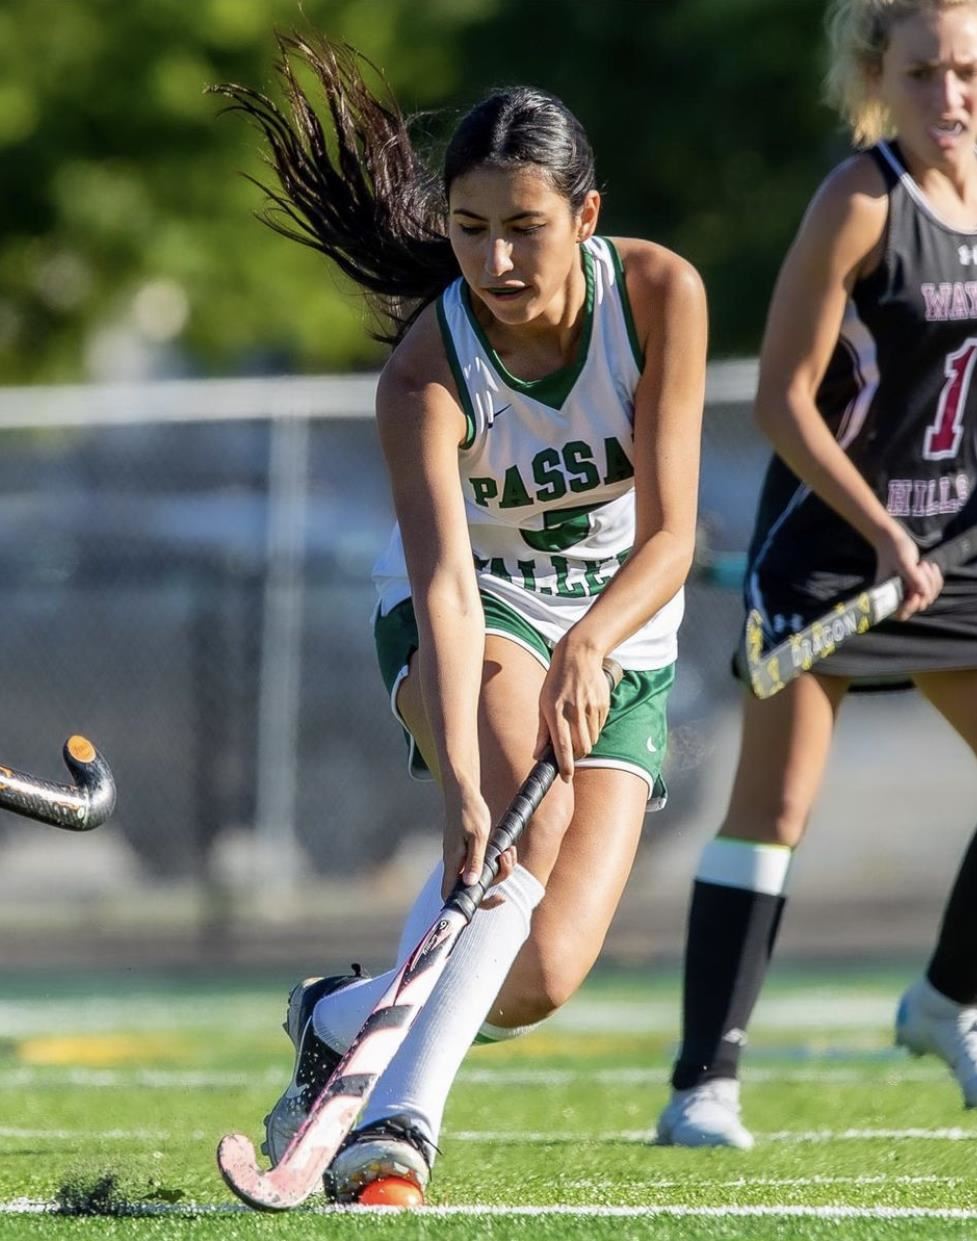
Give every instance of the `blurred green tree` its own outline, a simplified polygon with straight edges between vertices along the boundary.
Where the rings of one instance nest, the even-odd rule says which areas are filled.
[[[8,0],[0,12],[0,304],[0,383],[138,374],[146,351],[169,351],[172,368],[206,371],[349,368],[375,363],[383,353],[366,334],[359,300],[314,253],[284,242],[251,218],[262,197],[240,172],[264,175],[255,132],[236,118],[219,118],[222,103],[203,89],[218,80],[237,80],[276,93],[274,29],[319,27],[360,47],[388,72],[392,87],[419,107],[435,106],[458,91],[463,70],[454,52],[458,28],[478,17],[493,0],[304,0],[301,10],[295,0],[87,0]]]
[[[152,366],[178,371],[337,370],[376,365],[384,351],[370,340],[359,297],[315,253],[285,242],[253,220],[262,196],[240,173],[264,176],[256,133],[236,117],[219,118],[221,103],[203,89],[213,81],[236,80],[276,93],[273,30],[315,27],[355,44],[381,69],[407,112],[446,108],[436,133],[492,84],[528,80],[562,95],[590,130],[607,189],[605,231],[654,236],[697,262],[710,287],[715,353],[755,351],[772,276],[812,187],[839,147],[830,115],[817,104],[822,0],[606,0],[602,6],[558,0],[304,0],[160,0],[8,0],[0,13],[0,375],[1,383],[125,376]]]

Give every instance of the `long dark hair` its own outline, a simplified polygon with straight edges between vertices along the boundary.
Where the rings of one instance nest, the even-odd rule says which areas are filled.
[[[436,177],[418,156],[411,138],[410,125],[394,101],[382,102],[364,82],[360,54],[347,45],[295,35],[277,35],[280,57],[276,67],[287,100],[288,115],[266,96],[250,88],[229,83],[210,88],[232,99],[231,111],[242,111],[261,128],[267,144],[266,159],[277,175],[278,189],[256,182],[270,200],[258,217],[279,233],[322,252],[363,289],[370,304],[388,323],[374,334],[381,340],[396,344],[422,309],[460,274],[446,231],[447,196],[453,181],[475,167],[531,165],[542,170],[575,211],[596,183],[593,155],[583,127],[561,101],[546,92],[523,86],[495,90],[462,118],[446,148],[442,177]],[[331,125],[329,134],[296,77],[293,60],[310,68],[323,94]]]

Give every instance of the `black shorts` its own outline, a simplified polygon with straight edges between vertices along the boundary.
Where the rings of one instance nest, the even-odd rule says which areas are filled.
[[[977,564],[971,563],[946,573],[944,588],[931,607],[905,621],[885,620],[865,633],[849,639],[844,646],[818,664],[818,673],[866,681],[866,688],[884,688],[907,683],[915,673],[977,668]],[[761,571],[748,578],[748,607],[758,598],[762,603],[767,641],[771,646],[803,628],[829,610],[833,604],[856,593],[872,583],[861,576],[820,571],[805,576],[792,574],[790,580]]]

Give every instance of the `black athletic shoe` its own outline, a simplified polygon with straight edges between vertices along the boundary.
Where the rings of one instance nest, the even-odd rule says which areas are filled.
[[[319,1000],[366,976],[358,965],[354,965],[350,974],[307,979],[294,987],[289,996],[286,1018],[283,1027],[295,1047],[296,1055],[292,1078],[285,1091],[265,1118],[266,1139],[261,1148],[275,1166],[278,1162],[341,1059],[343,1053],[328,1045],[315,1032],[311,1018]]]
[[[324,1188],[327,1198],[342,1203],[356,1202],[365,1187],[373,1181],[387,1177],[399,1177],[411,1181],[424,1195],[437,1149],[407,1116],[393,1116],[353,1131],[348,1137],[324,1177]]]

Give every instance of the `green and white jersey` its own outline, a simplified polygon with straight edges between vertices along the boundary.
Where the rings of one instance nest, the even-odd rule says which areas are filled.
[[[609,240],[594,237],[580,246],[586,285],[585,315],[576,357],[565,367],[538,380],[523,381],[510,374],[488,341],[472,311],[466,282],[457,279],[440,297],[437,309],[444,343],[468,423],[468,434],[459,452],[459,467],[479,588],[514,608],[553,645],[576,623],[626,559],[634,541],[633,396],[643,367],[618,254]],[[613,653],[623,666],[638,670],[662,668],[674,661],[684,604],[682,590]],[[383,615],[410,594],[400,533],[395,529],[389,546],[373,570]]]

